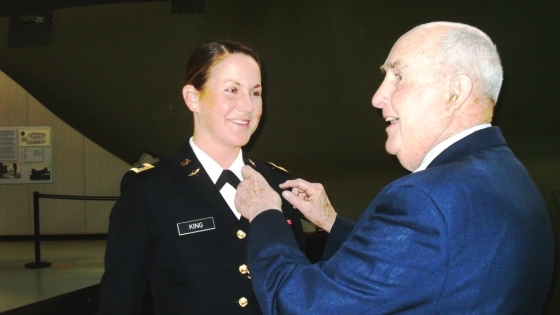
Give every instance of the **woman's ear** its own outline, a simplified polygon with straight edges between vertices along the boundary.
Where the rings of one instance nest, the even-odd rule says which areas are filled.
[[[184,101],[189,110],[193,112],[198,112],[199,110],[199,99],[200,93],[193,85],[189,84],[188,84],[183,87],[182,92]]]

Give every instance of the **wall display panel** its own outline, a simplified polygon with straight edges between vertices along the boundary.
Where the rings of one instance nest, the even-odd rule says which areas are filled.
[[[53,183],[53,169],[52,126],[10,126],[8,127],[0,127],[0,184],[38,184]]]

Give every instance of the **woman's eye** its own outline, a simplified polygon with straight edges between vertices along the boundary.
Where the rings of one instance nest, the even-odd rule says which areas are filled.
[[[261,92],[259,91],[254,91],[250,94],[253,96],[261,96]]]
[[[229,88],[231,89],[227,89],[226,91],[234,93],[237,93],[238,92],[237,88]]]

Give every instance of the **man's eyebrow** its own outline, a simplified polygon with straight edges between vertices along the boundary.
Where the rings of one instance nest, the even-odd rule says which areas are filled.
[[[402,64],[403,63],[399,60],[395,60],[397,61],[390,63],[392,62],[387,62],[380,67],[381,72],[385,73],[386,69],[393,69]]]

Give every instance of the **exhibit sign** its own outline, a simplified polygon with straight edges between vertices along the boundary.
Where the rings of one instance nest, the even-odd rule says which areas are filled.
[[[53,183],[53,163],[52,140],[52,126],[11,126],[9,127],[0,127],[0,184],[12,184],[49,183]]]

